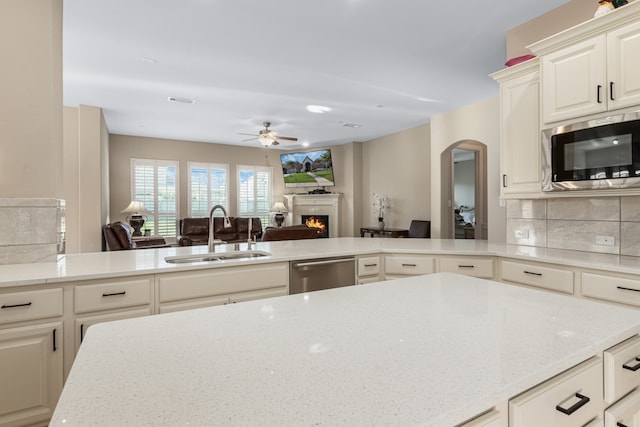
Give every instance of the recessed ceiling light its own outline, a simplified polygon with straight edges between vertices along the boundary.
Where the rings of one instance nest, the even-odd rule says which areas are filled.
[[[187,98],[175,97],[168,97],[168,101],[171,102],[181,103],[190,104],[194,104],[196,101],[192,99]]]
[[[303,142],[302,145],[304,147],[308,147],[310,144],[307,142]]]
[[[353,128],[358,128],[362,126],[363,125],[351,123],[347,123],[341,122],[342,126]]]
[[[315,105],[308,105],[306,108],[309,112],[321,114],[324,113],[331,111],[331,108],[325,106]]]
[[[150,63],[156,63],[157,61],[155,59],[147,57],[143,57],[141,58],[143,62]]]

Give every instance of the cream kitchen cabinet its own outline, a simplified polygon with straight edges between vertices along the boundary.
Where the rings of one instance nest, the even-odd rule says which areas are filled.
[[[580,294],[586,297],[625,304],[629,305],[640,306],[640,280],[637,276],[619,275],[591,272],[581,272],[581,276]]]
[[[381,273],[383,272],[382,263],[382,257],[378,254],[373,256],[357,256],[357,266],[358,284],[364,284],[376,282],[382,280]]]
[[[385,280],[388,279],[419,275],[430,274],[435,272],[434,259],[432,256],[416,254],[384,254],[384,276]]]
[[[604,414],[604,427],[640,427],[640,390],[636,390],[634,391],[606,410]]]
[[[630,107],[640,104],[640,21],[640,10],[635,4],[633,8],[616,11],[614,15],[589,21],[568,31],[531,46],[532,51],[536,52],[536,46],[557,44],[557,48],[552,48],[541,56],[541,81],[542,115],[543,123],[552,123]],[[575,39],[567,39],[572,32],[576,34]]]
[[[63,316],[63,290],[59,288],[38,290],[9,292],[0,295],[0,385],[0,426],[37,425],[46,425],[52,414],[62,389],[64,377],[64,340],[62,314]]]
[[[500,84],[500,143],[501,197],[511,197],[524,194],[530,197],[535,194],[541,194],[541,158],[539,88],[539,60],[536,58],[495,73],[491,76]]]
[[[438,272],[446,272],[459,274],[481,278],[492,279],[494,278],[494,259],[490,257],[482,257],[460,256],[455,257],[443,256],[438,258]]]
[[[603,383],[602,358],[594,357],[514,398],[509,401],[509,427],[533,427],[548,426],[581,427],[590,422],[600,414],[603,408],[603,398],[602,391]]]
[[[169,273],[156,276],[156,284],[158,304],[158,312],[162,313],[251,300],[288,294],[289,274],[289,266],[287,262],[280,263],[253,265],[238,267],[228,267],[205,270]]]
[[[89,327],[94,324],[103,322],[143,316],[153,314],[153,275],[90,281],[74,284],[74,307],[75,351],[77,351]]]
[[[500,259],[500,275],[499,280],[506,283],[511,283],[536,287],[564,293],[573,294],[574,290],[574,271],[554,267],[544,263],[528,262]]]

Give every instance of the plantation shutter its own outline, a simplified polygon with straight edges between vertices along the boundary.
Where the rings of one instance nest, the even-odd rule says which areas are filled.
[[[264,225],[269,224],[272,195],[272,168],[268,167],[252,166],[238,166],[238,207],[239,215],[245,217],[259,217]]]
[[[207,217],[212,206],[219,204],[227,208],[228,200],[228,165],[197,163],[189,163],[189,192],[189,217]]]
[[[149,212],[145,215],[147,218],[143,229],[150,229],[152,234],[164,236],[176,236],[176,223],[178,215],[178,162],[174,161],[153,160],[147,159],[132,159],[132,200],[141,201]]]

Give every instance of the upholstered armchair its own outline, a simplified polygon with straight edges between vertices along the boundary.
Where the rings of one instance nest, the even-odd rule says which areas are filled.
[[[103,225],[103,233],[109,250],[112,251],[151,248],[156,248],[167,247],[171,245],[165,243],[159,244],[146,244],[143,246],[138,246],[132,238],[131,230],[128,224],[119,221],[109,224]]]

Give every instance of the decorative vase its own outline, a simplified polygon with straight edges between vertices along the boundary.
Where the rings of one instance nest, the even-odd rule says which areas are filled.
[[[594,17],[598,17],[608,13],[613,10],[615,9],[615,8],[611,0],[601,0],[600,2],[599,0],[599,5],[595,12]]]
[[[378,218],[379,224],[379,229],[382,230],[383,230],[385,225],[384,220],[384,218],[380,217]]]

